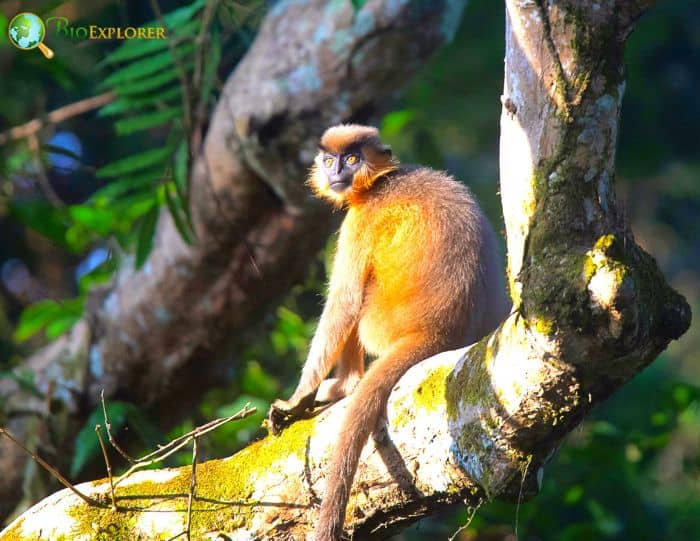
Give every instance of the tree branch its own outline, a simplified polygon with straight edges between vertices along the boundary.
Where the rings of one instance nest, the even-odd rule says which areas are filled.
[[[469,348],[436,356],[411,369],[394,389],[387,410],[388,422],[364,449],[348,510],[346,533],[362,539],[380,538],[393,529],[431,511],[437,505],[463,500],[475,504],[487,497],[511,498],[535,493],[542,469],[564,435],[580,422],[587,411],[644,368],[668,343],[683,334],[690,324],[690,310],[685,300],[667,285],[651,257],[638,248],[617,210],[612,182],[616,133],[622,89],[622,44],[613,30],[621,27],[613,6],[590,2],[535,3],[507,0],[506,71],[502,117],[501,186],[508,241],[509,284],[514,301],[514,311],[494,333]],[[328,462],[345,405],[342,401],[313,418],[294,423],[278,437],[267,437],[226,460],[209,462],[198,466],[197,505],[192,517],[194,535],[299,540],[312,528]],[[6,535],[32,536],[40,524],[59,535],[69,527],[79,531],[93,524],[111,528],[125,527],[130,535],[148,539],[182,530],[189,477],[184,469],[147,473],[117,497],[133,501],[134,508],[126,514],[91,508],[64,491],[43,502],[13,524]],[[51,505],[61,505],[73,522],[61,526],[52,514]],[[96,497],[109,489],[105,480],[92,489]],[[145,508],[162,511],[153,515],[142,512]]]
[[[48,397],[40,403],[9,380],[0,380],[0,393],[8,397],[6,412],[9,428],[21,439],[34,441],[58,467],[65,466],[77,432],[92,409],[98,406],[101,388],[108,398],[116,393],[140,404],[148,404],[165,425],[193,405],[205,390],[222,382],[230,371],[230,352],[239,338],[295,283],[302,280],[310,262],[325,243],[334,221],[330,211],[311,197],[303,184],[319,136],[328,125],[344,121],[369,120],[384,99],[396,92],[454,30],[461,11],[462,2],[369,2],[356,12],[351,3],[303,2],[279,2],[267,15],[254,44],[228,80],[211,119],[209,130],[191,175],[191,213],[198,240],[195,246],[184,244],[167,213],[161,214],[153,251],[139,272],[125,264],[111,289],[92,293],[86,317],[69,333],[32,357],[20,370],[31,370],[38,389]],[[24,458],[4,442],[0,442],[0,469],[11,473],[0,481],[0,516],[8,513],[20,496]]]
[[[114,100],[116,96],[113,92],[107,92],[99,95],[94,96],[66,105],[48,113],[45,118],[36,118],[22,125],[14,127],[7,131],[0,133],[0,145],[6,144],[7,142],[28,137],[37,133],[47,124],[57,124],[70,118],[101,107],[109,103]]]
[[[448,426],[445,393],[446,377],[465,350],[440,354],[412,369],[398,384],[388,405],[388,426],[377,432],[363,452],[348,515],[350,530],[357,539],[381,539],[390,531],[440,506],[482,493],[462,472],[450,456],[451,439]],[[218,535],[232,538],[303,540],[313,524],[315,510],[324,487],[324,475],[334,448],[336,433],[345,411],[346,401],[342,401],[313,418],[297,422],[278,436],[270,436],[250,446],[228,459],[197,464],[197,490],[192,513],[192,536],[196,539],[214,538]],[[43,536],[54,539],[79,532],[96,538],[98,530],[128,532],[128,537],[146,540],[167,538],[184,531],[191,469],[184,468],[139,472],[116,489],[116,504],[123,511],[115,513],[108,508],[86,508],[64,490],[39,503],[0,535],[0,540],[31,537],[41,528]],[[79,490],[101,501],[109,502],[109,481],[104,480],[94,484],[77,485]],[[415,404],[415,395],[423,397],[419,404]],[[56,520],[57,512],[67,520]]]

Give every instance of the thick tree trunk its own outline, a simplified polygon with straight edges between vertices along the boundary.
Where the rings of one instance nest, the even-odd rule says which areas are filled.
[[[20,371],[31,371],[44,398],[38,399],[9,380],[0,380],[0,394],[7,398],[4,414],[8,428],[58,466],[66,466],[77,431],[98,402],[100,390],[152,407],[163,420],[195,404],[203,391],[220,382],[229,369],[232,339],[251,327],[295,283],[299,281],[333,229],[331,212],[311,196],[303,183],[323,129],[341,121],[368,120],[382,101],[399,89],[439,46],[451,37],[460,19],[463,2],[403,1],[370,1],[357,11],[351,2],[279,1],[267,16],[252,47],[227,81],[191,177],[192,211],[198,239],[194,247],[184,244],[166,212],[161,217],[153,252],[141,270],[123,269],[110,290],[93,296],[86,317],[71,332],[32,357]],[[0,516],[7,516],[22,494],[22,485],[35,485],[35,469],[15,446],[0,437]]]
[[[646,6],[632,0],[584,1],[507,0],[506,75],[502,112],[501,187],[508,240],[508,272],[514,311],[494,333],[469,348],[439,355],[416,366],[402,378],[389,401],[387,423],[366,446],[348,507],[347,532],[361,539],[385,536],[391,529],[431,512],[437,505],[464,500],[474,504],[486,497],[506,497],[536,490],[542,468],[564,435],[582,419],[587,411],[644,368],[673,339],[680,337],[690,324],[690,309],[685,300],[667,285],[652,259],[635,244],[618,213],[613,189],[615,140],[623,88],[622,51],[632,24]],[[303,539],[313,524],[337,428],[345,406],[343,401],[311,419],[295,423],[278,437],[267,437],[230,458],[201,465],[193,523],[195,539],[222,533],[233,539]],[[189,481],[189,469],[145,472],[117,492],[119,511],[87,505],[65,491],[45,500],[16,521],[0,539],[29,538],[37,532],[81,532],[85,539],[96,538],[98,530],[122,532],[134,538],[153,539],[182,532]],[[106,501],[106,482],[83,488]]]

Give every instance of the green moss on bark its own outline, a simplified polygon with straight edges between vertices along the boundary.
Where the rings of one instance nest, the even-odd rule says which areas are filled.
[[[270,436],[252,444],[230,458],[205,462],[197,466],[196,497],[193,504],[192,521],[192,531],[196,538],[203,533],[221,530],[230,531],[247,526],[259,503],[252,497],[257,481],[265,476],[284,473],[286,460],[296,457],[303,461],[308,439],[314,430],[315,418],[297,421],[277,436]],[[176,512],[184,528],[190,484],[191,467],[184,467],[173,471],[173,477],[165,481],[157,480],[146,480],[116,487],[117,512],[108,507],[90,506],[78,501],[69,513],[77,524],[71,535],[90,535],[93,539],[116,541],[133,539],[138,524],[146,512]],[[19,523],[12,531],[21,532]],[[20,538],[18,534],[14,537],[8,537],[13,541]],[[170,538],[172,534],[164,533],[164,539]],[[107,486],[105,480],[97,483]]]

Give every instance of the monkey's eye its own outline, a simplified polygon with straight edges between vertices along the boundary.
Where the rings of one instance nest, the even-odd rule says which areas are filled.
[[[352,155],[347,156],[346,160],[345,160],[347,164],[352,165],[353,165],[358,162],[358,157],[354,154],[350,154]]]
[[[329,168],[333,165],[334,161],[335,160],[331,157],[326,157],[324,160],[324,165]]]

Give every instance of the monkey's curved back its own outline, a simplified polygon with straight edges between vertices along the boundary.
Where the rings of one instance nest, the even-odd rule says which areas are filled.
[[[370,278],[365,293],[365,305],[360,322],[360,337],[367,350],[382,355],[399,337],[412,333],[419,333],[444,348],[456,347],[476,341],[496,326],[506,314],[507,304],[500,279],[499,264],[496,258],[495,235],[469,190],[444,173],[425,168],[400,168],[375,184],[361,205],[351,207],[347,217],[348,228],[357,232],[370,254]]]

